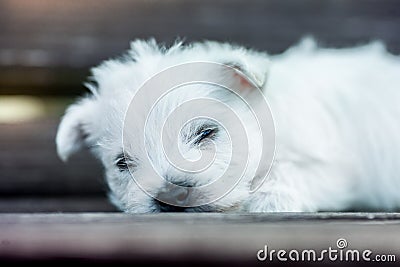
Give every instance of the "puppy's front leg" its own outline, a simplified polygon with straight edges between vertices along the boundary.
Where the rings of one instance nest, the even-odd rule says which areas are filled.
[[[247,210],[250,212],[295,212],[316,211],[315,207],[312,206],[297,198],[295,193],[284,192],[278,190],[274,191],[260,192],[255,192],[249,199],[245,205]]]

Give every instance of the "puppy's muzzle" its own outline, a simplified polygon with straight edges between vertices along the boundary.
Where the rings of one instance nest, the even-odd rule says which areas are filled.
[[[189,202],[192,190],[193,189],[189,187],[177,186],[168,185],[160,191],[157,195],[157,199],[156,201],[161,211],[168,212],[183,212],[190,204]]]
[[[157,198],[161,201],[165,201],[165,202],[173,204],[177,206],[184,206],[188,205],[187,201],[188,202],[191,191],[191,188],[187,187],[180,186],[176,186],[168,185],[157,194]]]

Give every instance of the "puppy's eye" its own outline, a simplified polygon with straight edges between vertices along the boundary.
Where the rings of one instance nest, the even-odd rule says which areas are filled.
[[[115,164],[121,172],[124,171],[128,170],[128,165],[126,161],[125,157],[121,158],[118,158],[115,163]]]
[[[122,153],[115,158],[115,163],[114,163],[117,168],[118,168],[120,172],[127,171],[129,167],[130,161],[130,159],[126,157],[124,157],[126,156]]]
[[[215,135],[217,133],[217,129],[209,128],[205,129],[204,129],[200,131],[199,130],[198,136],[195,142],[195,144],[199,144],[205,140],[208,139],[212,139]]]
[[[121,153],[115,157],[115,161],[114,162],[115,166],[119,169],[120,172],[136,170],[137,166],[137,160],[136,158],[132,158],[127,155],[125,155],[122,153]]]

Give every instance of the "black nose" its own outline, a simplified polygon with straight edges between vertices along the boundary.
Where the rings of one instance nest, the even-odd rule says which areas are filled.
[[[191,188],[186,187],[182,186],[170,185],[168,185],[160,191],[157,195],[157,199],[162,202],[168,203],[175,206],[186,206],[187,204]]]
[[[180,186],[172,185],[168,185],[160,191],[157,195],[157,203],[161,211],[179,212],[184,211],[189,204],[188,202],[191,188]]]

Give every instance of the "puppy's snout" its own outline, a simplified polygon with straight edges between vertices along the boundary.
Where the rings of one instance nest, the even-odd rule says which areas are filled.
[[[178,206],[183,206],[187,205],[190,193],[190,188],[186,187],[169,185],[164,189],[157,194],[157,199],[161,201],[165,202]]]

